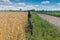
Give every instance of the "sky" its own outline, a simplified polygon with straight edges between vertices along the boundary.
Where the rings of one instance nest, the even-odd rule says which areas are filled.
[[[60,12],[60,0],[0,0],[0,10],[21,10],[19,9],[25,10],[29,10],[33,9],[38,10],[53,10],[51,11],[55,10],[59,10]]]

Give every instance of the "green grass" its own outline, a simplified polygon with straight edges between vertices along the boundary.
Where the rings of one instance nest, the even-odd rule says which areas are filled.
[[[34,25],[33,30],[33,35],[31,36],[29,31],[27,34],[28,40],[60,40],[60,33],[56,28],[56,27],[51,24],[50,24],[46,21],[39,17],[36,13],[32,13],[32,17],[33,27]]]
[[[60,17],[60,12],[48,12],[44,11],[46,12],[41,12],[39,13],[46,14],[53,16]]]

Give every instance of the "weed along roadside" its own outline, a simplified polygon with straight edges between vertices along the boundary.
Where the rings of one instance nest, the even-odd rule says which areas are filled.
[[[60,40],[60,31],[57,30],[55,26],[42,19],[42,18],[37,15],[37,12],[32,12],[32,17],[33,29],[33,35],[31,37],[30,33],[27,33],[28,40]]]

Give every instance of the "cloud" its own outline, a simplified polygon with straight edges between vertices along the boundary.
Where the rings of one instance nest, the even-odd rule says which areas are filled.
[[[35,5],[35,4],[34,5],[32,4],[32,5],[28,5],[26,3],[22,2],[15,3],[15,2],[12,3],[10,0],[0,0],[0,4],[6,4],[6,5],[0,5],[0,10],[20,10],[21,8],[22,10],[31,10],[31,9],[35,9],[35,10],[60,10],[60,7],[57,6],[57,5],[60,5],[60,3],[57,3],[57,5],[54,6],[54,5],[49,6],[49,5],[38,5],[38,4]],[[50,3],[50,1],[42,1],[41,4],[49,4]],[[12,4],[11,6],[10,4]],[[57,7],[56,6],[57,6]]]
[[[27,5],[27,4],[23,2],[18,2],[20,3],[12,3],[12,5],[4,5],[0,5],[0,10],[21,10],[19,9],[27,10],[36,9],[36,7],[34,7],[39,5]],[[4,2],[7,2],[7,0],[5,0],[2,2],[0,1],[2,3],[8,4]],[[10,1],[8,1],[9,3],[10,4]]]
[[[49,5],[45,6],[47,5],[42,5],[42,7],[41,5],[39,9],[42,10],[53,11],[58,11],[56,10],[60,11],[60,7],[56,5]]]
[[[9,1],[11,0],[0,0],[0,4],[10,4],[13,3]]]
[[[49,1],[42,1],[41,4],[49,4],[51,2]]]
[[[13,6],[1,5],[0,8],[0,10],[21,10],[19,9],[26,10],[37,9],[34,5],[30,5],[20,6]]]
[[[26,4],[22,2],[17,3],[13,3],[9,0],[0,0],[0,10],[20,10],[21,7],[23,10],[24,6],[26,6]],[[2,5],[3,4],[5,5]],[[11,5],[10,6],[10,4],[11,4]]]
[[[39,5],[37,8],[35,5],[31,5],[19,6],[12,6],[2,5],[1,7],[0,5],[0,10],[21,10],[19,9],[25,10],[29,10],[33,9],[38,10],[47,10],[54,11],[59,10],[60,12],[60,7],[55,6],[57,5],[53,6],[55,5],[51,6],[53,5],[47,6],[49,5],[45,6],[47,5]]]
[[[37,9],[36,5],[27,5],[23,8],[26,10],[30,10],[34,9],[37,10]]]
[[[22,2],[17,2],[19,3],[13,2],[13,3],[9,0],[0,0],[0,6],[0,10],[21,10],[19,9],[27,10],[36,9],[36,7],[34,7],[39,5],[27,5],[26,3]],[[1,5],[2,4],[7,4],[5,5]],[[10,5],[11,4],[13,5]]]
[[[9,6],[0,6],[0,10],[19,10],[20,8],[21,7]]]
[[[19,3],[14,3],[14,5],[19,6],[26,6],[26,4],[21,2]]]
[[[60,3],[57,3],[57,5],[60,5]]]
[[[40,5],[35,5],[37,7]]]
[[[27,5],[23,2],[19,2],[15,3],[17,2],[12,2],[9,0],[0,0],[0,6],[2,4],[6,5],[10,5],[11,3],[11,5],[20,6],[24,6]]]

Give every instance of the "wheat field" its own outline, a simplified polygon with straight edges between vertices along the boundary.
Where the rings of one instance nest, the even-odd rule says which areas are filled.
[[[29,13],[25,12],[0,12],[0,40],[25,40],[26,39],[25,36],[25,28],[27,20],[27,14]]]

